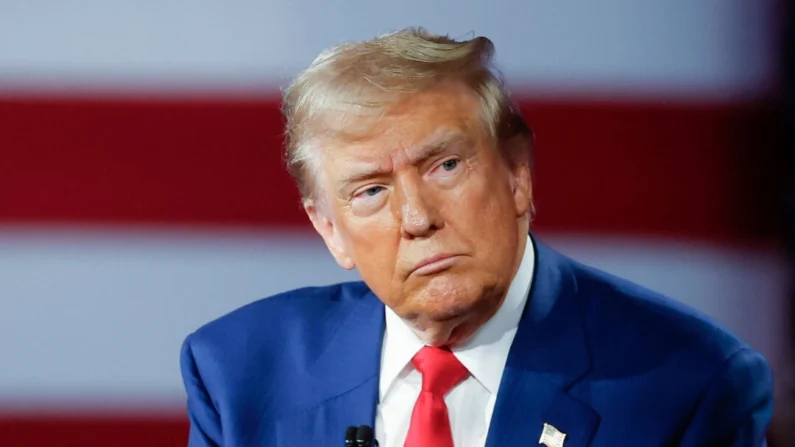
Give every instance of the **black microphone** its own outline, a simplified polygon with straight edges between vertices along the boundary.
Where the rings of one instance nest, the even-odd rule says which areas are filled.
[[[378,442],[374,440],[374,433],[372,428],[368,426],[363,425],[358,427],[354,426],[347,427],[345,438],[345,447],[371,447],[373,444],[378,447]]]
[[[354,426],[347,427],[345,438],[345,447],[356,447],[356,437],[358,429]]]
[[[356,435],[356,447],[371,447],[372,445],[374,436],[372,427],[367,426],[363,425],[358,427]],[[377,441],[375,446],[377,447]]]

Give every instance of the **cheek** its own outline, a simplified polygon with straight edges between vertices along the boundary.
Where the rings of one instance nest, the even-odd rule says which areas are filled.
[[[516,209],[510,185],[505,177],[500,177],[483,175],[476,179],[471,179],[445,201],[445,220],[457,235],[474,251],[480,272],[499,272],[510,257],[504,255],[512,251],[517,237],[517,222]],[[504,178],[504,181],[489,181],[490,178]]]
[[[502,228],[506,225],[515,225],[515,206],[510,184],[507,179],[503,181],[500,173],[493,173],[489,172],[472,176],[464,183],[457,188],[450,190],[443,201],[447,216],[458,226],[462,225],[472,227],[473,231],[484,233],[482,230],[486,228]],[[502,179],[497,181],[493,179]]]
[[[395,266],[399,244],[399,231],[395,224],[384,219],[374,220],[356,225],[349,225],[346,229],[349,250],[360,273],[365,279],[380,283],[391,279]]]

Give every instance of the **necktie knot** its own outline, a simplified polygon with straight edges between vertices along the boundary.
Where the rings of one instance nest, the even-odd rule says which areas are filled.
[[[467,377],[469,373],[465,366],[461,363],[449,349],[425,346],[413,357],[412,362],[415,367],[422,375],[422,389],[439,396],[444,396],[458,384]]]

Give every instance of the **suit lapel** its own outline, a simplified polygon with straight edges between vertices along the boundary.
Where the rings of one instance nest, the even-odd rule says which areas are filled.
[[[566,434],[564,447],[586,447],[600,421],[598,414],[594,410],[571,397],[564,391],[555,387],[545,376],[534,372],[507,370],[503,380],[487,438],[487,447],[505,447],[538,445],[545,422]]]
[[[566,434],[564,447],[584,447],[589,443],[600,421],[599,415],[592,409],[567,394],[568,388],[585,375],[592,366],[584,332],[580,309],[576,308],[575,297],[577,285],[574,276],[560,255],[534,241],[536,252],[536,268],[529,298],[507,360],[487,440],[487,447],[502,447],[538,445],[545,422]]]
[[[340,304],[340,308],[331,318],[330,342],[308,372],[306,380],[300,380],[301,386],[312,388],[301,394],[308,397],[306,402],[292,403],[291,408],[296,406],[301,409],[279,418],[276,425],[278,445],[290,445],[336,446],[343,445],[346,427],[354,425],[365,425],[374,426],[376,405],[378,400],[378,376],[380,368],[380,358],[384,327],[384,306],[369,290],[364,297],[354,299]]]

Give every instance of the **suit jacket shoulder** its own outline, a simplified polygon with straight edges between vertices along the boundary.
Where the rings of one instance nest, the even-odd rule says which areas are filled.
[[[750,349],[748,345],[722,324],[689,306],[629,281],[573,261],[569,261],[577,284],[576,298],[585,318],[585,324],[596,367],[602,371],[613,370],[617,373],[620,368],[641,370],[678,353],[684,356],[680,360],[707,366],[718,367],[736,352],[745,349]],[[624,366],[616,359],[626,359]]]
[[[592,364],[589,373],[569,390],[571,395],[588,402],[602,417],[598,438],[607,440],[631,433],[637,434],[639,443],[647,434],[658,433],[661,444],[688,446],[710,445],[753,446],[763,445],[772,410],[772,373],[765,358],[721,324],[688,306],[628,281],[568,260],[576,284],[574,298],[581,313]],[[625,431],[630,420],[633,430]]]
[[[322,355],[329,341],[345,322],[352,309],[366,300],[372,300],[367,287],[361,281],[320,287],[301,288],[258,300],[206,324],[187,337],[183,345],[181,360],[182,373],[188,394],[188,406],[191,419],[191,442],[196,445],[217,445],[223,438],[234,445],[242,440],[229,438],[246,432],[256,438],[261,436],[249,429],[243,430],[238,428],[255,426],[267,431],[266,425],[280,414],[293,411],[300,406],[295,389],[303,376]],[[258,420],[253,422],[247,417],[254,417]]]
[[[362,299],[369,290],[363,282],[352,282],[331,285],[296,289],[258,300],[239,308],[204,325],[190,335],[194,346],[201,346],[208,349],[220,349],[227,355],[260,357],[263,353],[269,358],[286,354],[282,348],[284,341],[299,338],[305,342],[304,347],[309,348],[316,345],[311,340],[324,336],[323,329],[337,314],[344,305]]]

